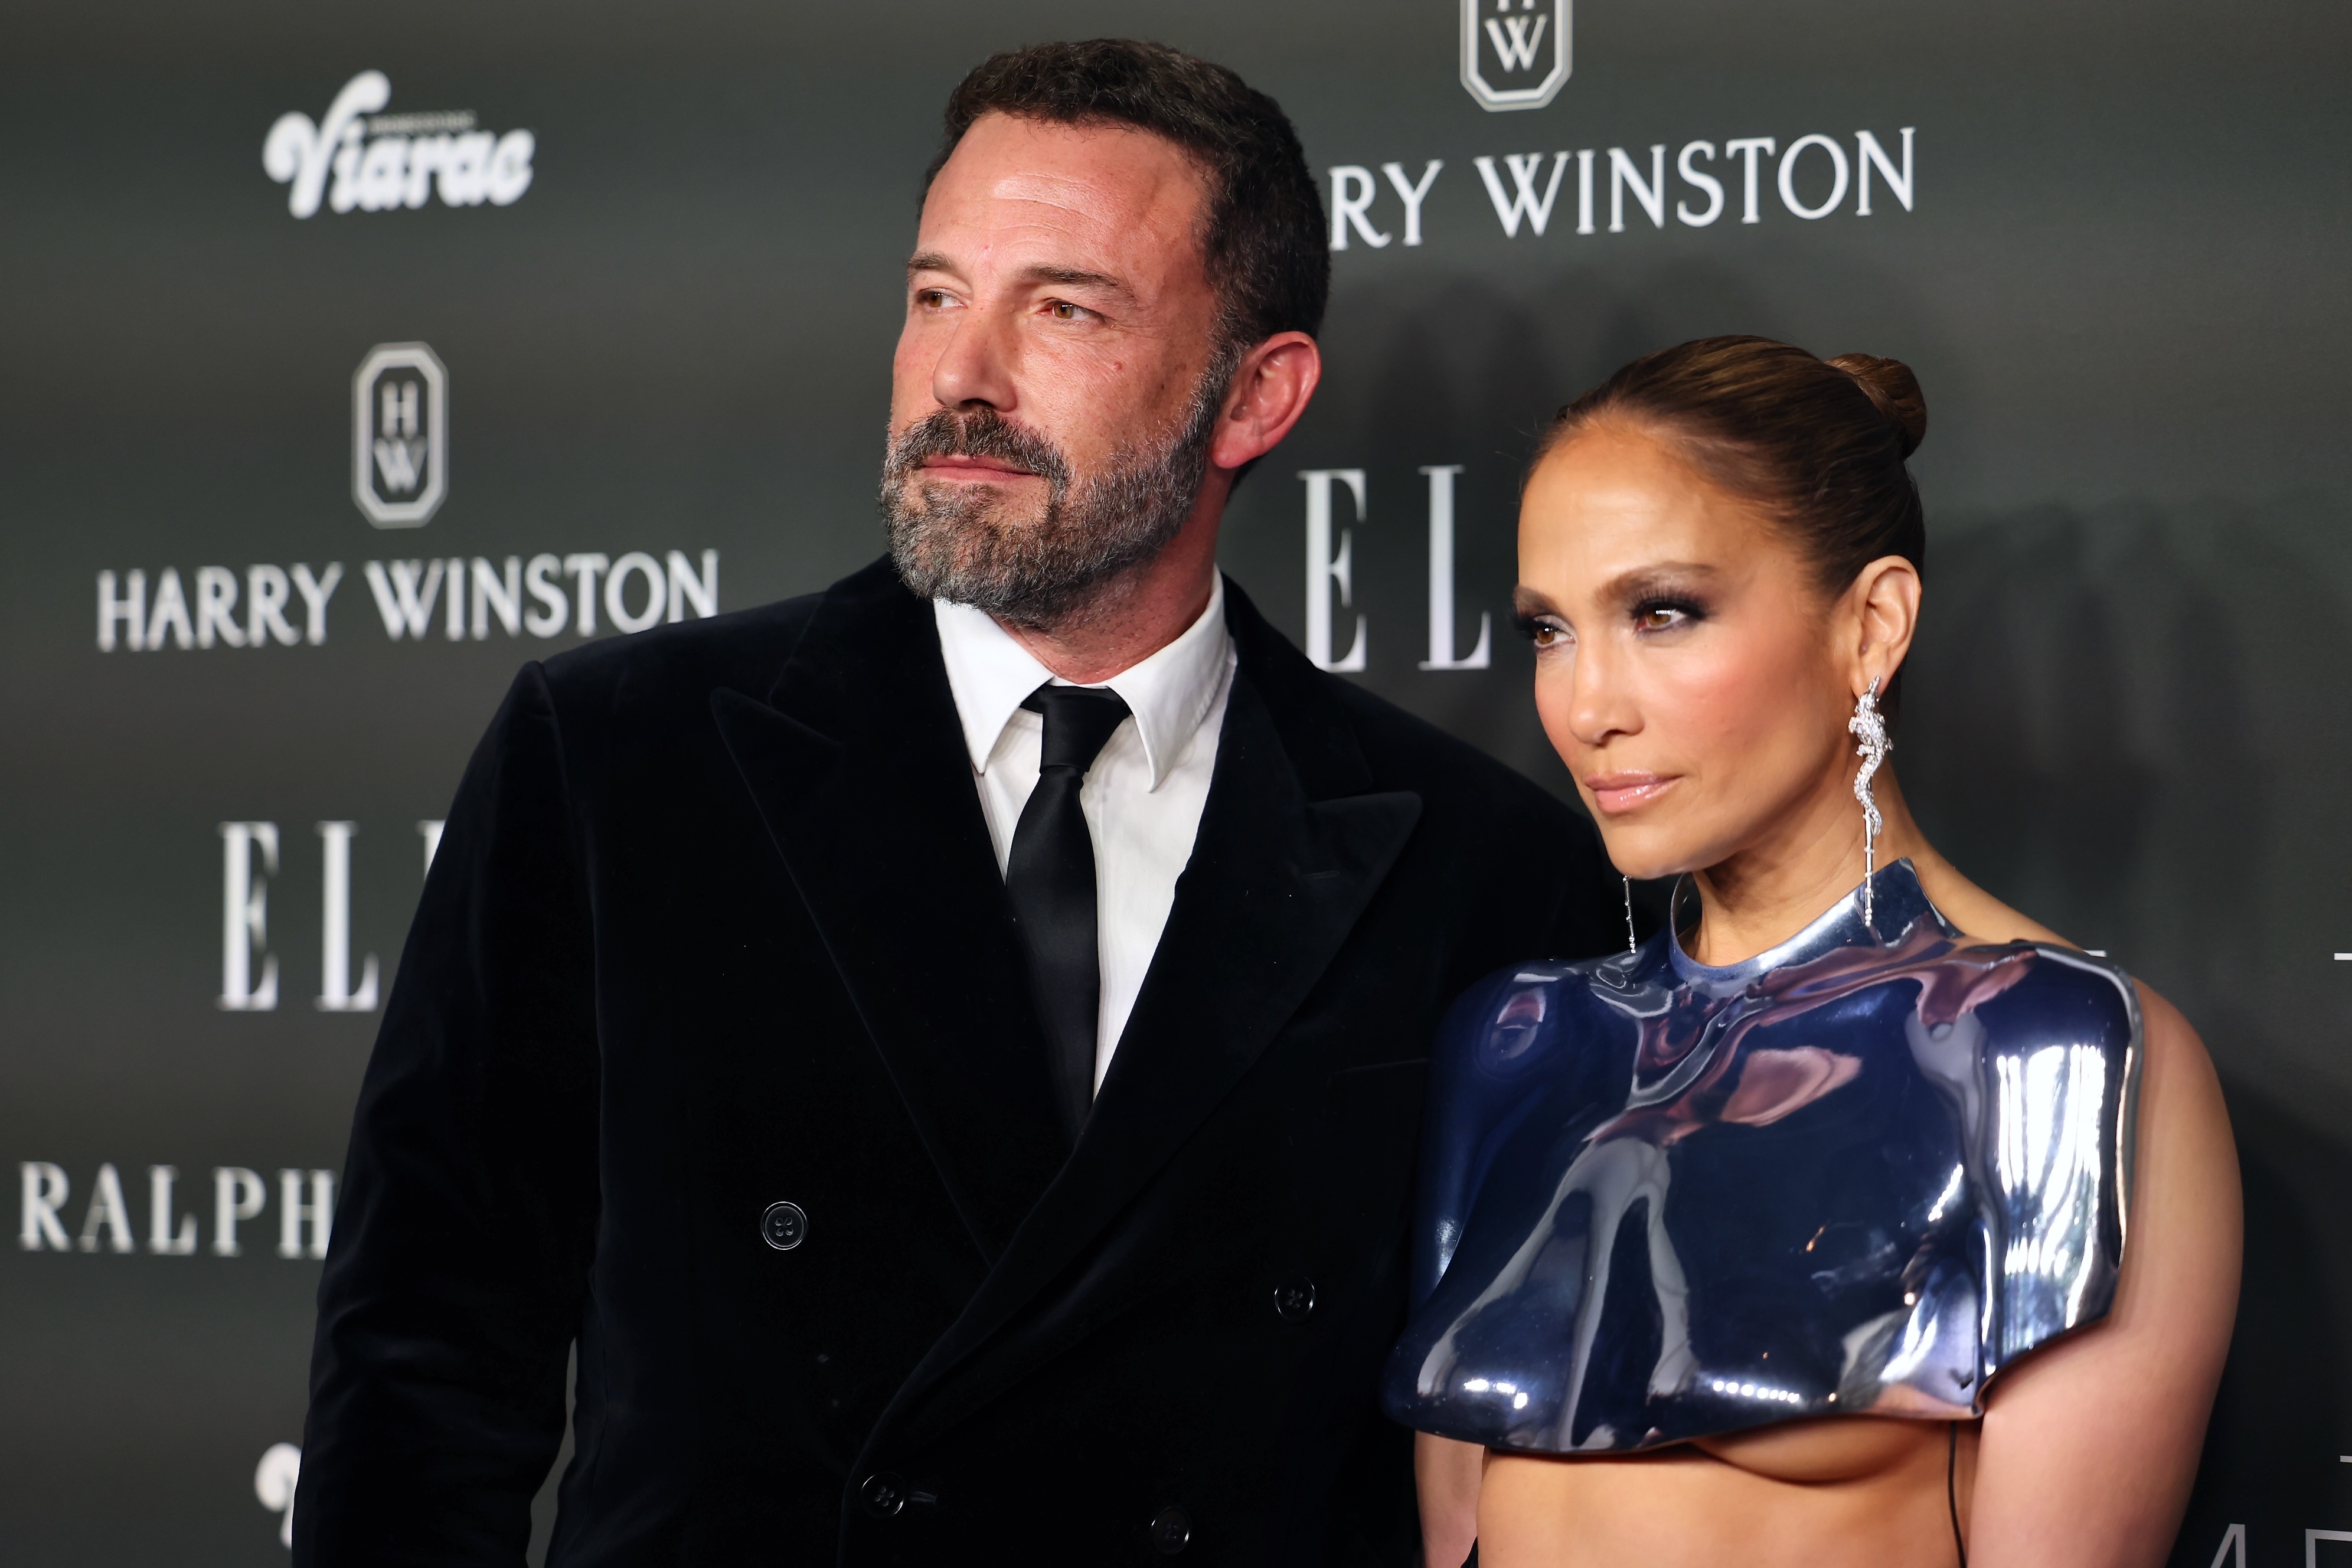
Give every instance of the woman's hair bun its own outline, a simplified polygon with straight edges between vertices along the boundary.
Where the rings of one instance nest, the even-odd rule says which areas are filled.
[[[1906,459],[1919,447],[1927,428],[1927,417],[1923,391],[1910,368],[1898,360],[1860,353],[1836,355],[1825,362],[1846,373],[1862,387],[1878,412],[1897,435]]]

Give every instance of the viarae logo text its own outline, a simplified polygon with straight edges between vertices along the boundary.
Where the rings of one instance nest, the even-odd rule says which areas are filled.
[[[498,133],[478,129],[472,110],[383,114],[392,94],[388,79],[382,71],[365,70],[350,79],[317,122],[299,110],[282,114],[268,132],[263,151],[263,167],[272,179],[289,186],[288,209],[296,218],[309,218],[323,205],[335,213],[424,207],[436,191],[446,206],[511,205],[533,182],[534,133],[525,129]]]

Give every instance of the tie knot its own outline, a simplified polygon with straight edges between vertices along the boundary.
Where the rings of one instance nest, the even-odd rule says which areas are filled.
[[[1044,722],[1039,769],[1067,767],[1084,773],[1130,710],[1123,699],[1110,689],[1047,684],[1041,686],[1023,701],[1022,707],[1042,714]]]

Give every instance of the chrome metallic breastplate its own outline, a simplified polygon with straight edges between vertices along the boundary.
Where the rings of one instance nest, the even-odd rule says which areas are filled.
[[[2116,967],[2061,946],[1966,944],[1927,900],[1907,860],[1874,878],[1875,929],[1864,923],[1860,889],[1781,946],[1730,968],[1698,965],[1664,931],[1635,953],[1584,963],[1529,964],[1489,977],[1454,1005],[1436,1048],[1414,1259],[1416,1312],[1386,1372],[1384,1406],[1405,1426],[1493,1447],[1554,1454],[1629,1451],[1804,1416],[1845,1414],[1955,1418],[1981,1413],[1985,1383],[2021,1354],[2108,1312],[2123,1243],[2141,1020],[2130,980]]]

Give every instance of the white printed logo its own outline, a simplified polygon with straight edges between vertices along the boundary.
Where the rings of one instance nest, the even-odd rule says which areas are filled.
[[[355,502],[377,528],[413,528],[427,522],[446,497],[447,459],[447,398],[446,368],[426,344],[415,342],[377,345],[365,358],[353,377],[353,480]]]
[[[308,218],[324,203],[335,213],[423,207],[436,186],[445,205],[511,205],[531,185],[535,137],[528,129],[499,134],[477,129],[472,110],[382,115],[392,93],[388,78],[370,69],[350,79],[317,124],[299,110],[283,114],[264,140],[263,164],[272,180],[289,185],[289,209],[296,218]]]
[[[254,1477],[256,1497],[265,1509],[283,1515],[279,1533],[282,1544],[291,1547],[294,1510],[302,1449],[293,1444],[279,1442],[268,1448],[257,1464]]]
[[[1465,89],[1486,109],[1492,111],[1542,108],[1549,103],[1570,75],[1572,0],[1461,0],[1461,79]]]

